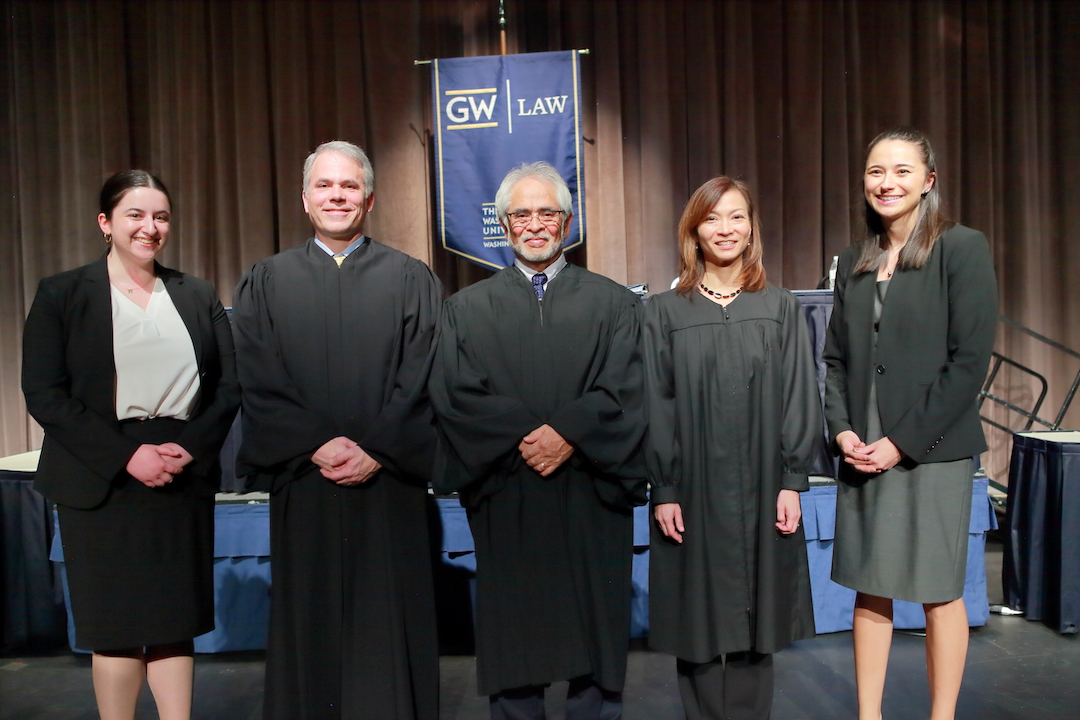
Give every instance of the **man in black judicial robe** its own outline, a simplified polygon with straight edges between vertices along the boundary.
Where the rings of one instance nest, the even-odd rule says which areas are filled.
[[[440,341],[429,387],[444,442],[433,482],[443,490],[460,490],[475,541],[477,568],[477,669],[479,692],[490,696],[492,719],[544,717],[544,687],[554,681],[570,679],[566,718],[619,718],[628,647],[632,548],[632,505],[644,503],[644,470],[638,449],[644,430],[639,332],[640,300],[611,280],[566,263],[561,243],[572,218],[570,192],[555,169],[543,162],[511,170],[495,198],[497,211],[518,258],[514,265],[454,295],[445,304]]]
[[[337,141],[319,146],[306,163],[303,202],[315,229],[315,239],[257,263],[236,288],[234,315],[238,367],[243,393],[243,442],[237,462],[237,475],[246,475],[250,486],[271,491],[272,600],[263,717],[276,720],[429,720],[438,716],[438,655],[425,503],[435,439],[425,388],[442,294],[439,282],[422,262],[365,237],[361,229],[373,205],[371,162],[357,146]]]

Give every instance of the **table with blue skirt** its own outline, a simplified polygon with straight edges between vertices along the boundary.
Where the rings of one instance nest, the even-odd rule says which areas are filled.
[[[269,505],[264,502],[216,504],[215,510],[215,630],[195,639],[195,652],[208,653],[265,648],[269,611],[271,568],[269,553]],[[855,592],[829,580],[835,520],[836,485],[823,479],[801,495],[817,633],[829,633],[851,629]],[[441,620],[459,627],[472,626],[470,595],[474,592],[476,566],[473,542],[465,510],[455,497],[435,498],[438,527],[432,525],[441,536],[436,588]],[[974,479],[966,581],[964,598],[970,626],[983,626],[988,616],[984,554],[986,531],[996,527],[995,516],[987,495],[987,482],[983,477]],[[648,636],[648,584],[650,507],[635,508],[631,595],[631,638]],[[894,602],[894,626],[898,629],[919,629],[926,626],[923,611],[919,604]],[[449,576],[447,572],[467,582],[470,588],[462,602],[461,593],[444,593],[439,579]],[[65,600],[68,600],[59,528],[55,528],[50,559],[60,564]],[[74,649],[73,623],[68,619],[69,641]]]
[[[0,620],[0,650],[9,651],[51,647],[63,641],[65,613],[58,574],[48,560],[49,548],[53,535],[53,523],[49,508],[42,497],[33,488],[34,473],[37,467],[38,451],[0,459]]]
[[[1044,431],[1014,433],[1009,479],[1002,580],[1006,606],[1023,611],[1028,619],[1040,621],[1064,635],[1080,632],[1080,431]]]
[[[836,511],[836,484],[830,480],[818,477],[809,491],[800,494],[807,547],[815,621],[818,634],[851,630],[855,596],[854,591],[834,583],[830,578]],[[972,506],[964,599],[970,626],[984,626],[989,614],[984,553],[987,532],[997,527],[996,517],[988,496],[988,483],[985,477],[975,477],[972,484]],[[648,636],[648,587],[650,506],[635,508],[634,519],[634,549],[631,590],[631,637]],[[442,527],[442,562],[472,573],[476,571],[473,543],[464,508],[453,498],[439,498],[438,503]],[[921,604],[894,601],[894,627],[898,629],[925,629],[925,617]]]

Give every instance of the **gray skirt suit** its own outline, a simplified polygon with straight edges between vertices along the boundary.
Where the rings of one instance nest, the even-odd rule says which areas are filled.
[[[888,436],[904,455],[900,463],[886,472],[867,476],[840,462],[832,579],[840,584],[871,595],[923,603],[946,602],[962,597],[965,577],[973,455],[987,449],[975,403],[993,347],[996,318],[996,282],[988,243],[981,233],[956,224],[938,239],[924,268],[897,271],[889,281],[877,282],[877,272],[852,273],[860,249],[858,244],[844,251],[838,264],[833,311],[824,353],[827,368],[825,409],[830,438],[851,429],[866,443]]]

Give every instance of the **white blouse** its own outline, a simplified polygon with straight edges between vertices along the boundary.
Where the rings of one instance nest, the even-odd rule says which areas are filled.
[[[145,311],[115,286],[111,286],[114,354],[116,370],[116,411],[118,420],[172,417],[187,421],[193,412],[199,397],[200,383],[197,363],[189,331],[176,309],[162,281],[159,277],[155,282],[148,305]]]

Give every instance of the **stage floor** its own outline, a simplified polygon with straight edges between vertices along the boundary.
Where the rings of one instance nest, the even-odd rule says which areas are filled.
[[[1078,717],[1075,689],[1080,686],[1080,638],[1060,635],[1040,623],[992,614],[986,626],[972,631],[967,667],[956,718],[986,720],[1056,720]],[[855,695],[850,632],[840,632],[796,643],[776,657],[776,689],[773,716],[776,720],[834,720],[855,717]],[[0,656],[0,720],[96,720],[88,658],[76,656],[63,648],[44,653]],[[264,656],[262,652],[197,655],[194,718],[256,720],[261,717]],[[638,641],[632,645],[625,696],[625,720],[681,720],[673,658],[649,651]],[[924,669],[924,641],[920,636],[899,632],[895,633],[885,700],[885,716],[891,720],[924,720],[930,704]],[[475,696],[474,659],[470,656],[442,657],[442,720],[488,720],[487,701]],[[992,535],[987,544],[988,593],[991,604],[1001,603],[1001,543]],[[562,720],[560,697],[566,685],[556,685],[549,691],[553,710],[549,720]],[[148,690],[141,696],[139,718],[156,717]]]

